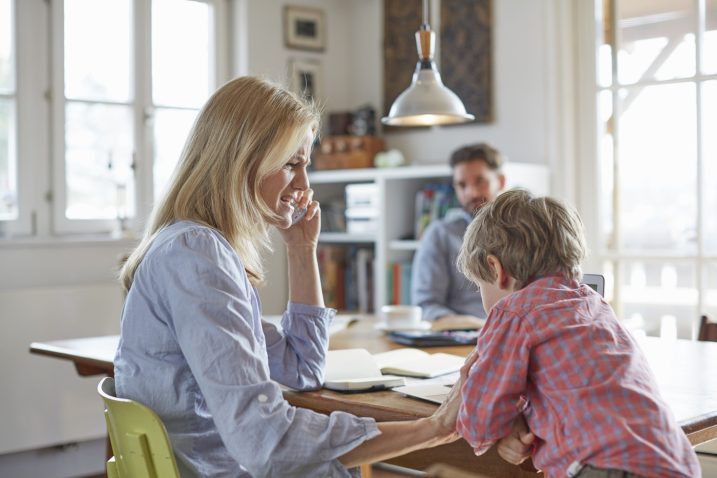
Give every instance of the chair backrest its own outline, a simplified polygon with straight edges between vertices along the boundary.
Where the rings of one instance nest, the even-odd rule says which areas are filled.
[[[701,318],[700,326],[698,336],[698,340],[703,341],[717,341],[717,322],[709,322],[708,316],[704,315]]]
[[[164,426],[160,419],[151,409],[140,403],[132,400],[116,398],[114,381],[110,376],[102,379],[98,386],[98,392],[105,404],[105,417],[114,457],[107,462],[107,473],[109,477],[126,478],[179,478],[175,457]]]

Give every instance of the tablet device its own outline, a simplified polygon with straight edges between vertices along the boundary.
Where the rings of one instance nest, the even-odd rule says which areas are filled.
[[[393,331],[388,334],[389,339],[399,344],[419,347],[442,346],[471,346],[476,344],[478,335],[480,330],[449,330],[439,331],[435,330],[423,331],[418,330],[404,331]]]

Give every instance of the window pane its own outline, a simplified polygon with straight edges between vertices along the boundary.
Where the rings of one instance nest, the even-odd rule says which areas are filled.
[[[713,320],[717,320],[717,263],[712,262],[707,264],[705,267],[705,286],[706,292],[703,301],[705,311]]]
[[[694,0],[664,0],[659,2],[645,1],[624,1],[618,1],[617,19],[618,23],[618,75],[620,83],[634,83],[640,80],[659,79],[668,79],[693,75],[695,71],[695,19]]]
[[[600,238],[602,246],[612,250],[615,246],[613,237],[614,231],[613,203],[614,183],[614,148],[612,95],[611,91],[606,90],[598,93],[598,106],[599,124],[602,129],[599,141],[599,162],[601,186],[599,190],[599,199],[598,199],[602,237]]]
[[[210,55],[212,48],[210,41],[210,8],[207,3],[187,0],[153,0],[152,5],[152,64],[153,100],[156,105],[199,107],[206,101],[210,92]]]
[[[599,43],[597,51],[597,82],[599,86],[606,87],[612,85],[612,46],[614,43],[613,32],[611,17],[611,5],[614,0],[603,0],[601,4],[602,12],[602,21],[597,23],[596,27],[599,35]]]
[[[717,255],[717,137],[714,133],[717,129],[717,81],[708,81],[703,84],[702,97],[702,103],[703,123],[702,128],[703,150],[703,173],[704,209],[703,213],[704,227],[704,245],[708,254]]]
[[[133,137],[132,108],[123,106],[95,105],[68,102],[66,109],[66,171],[67,193],[66,216],[70,219],[112,219],[120,217],[132,217],[134,213],[134,177],[132,168],[133,158]]]
[[[706,12],[705,19],[706,23],[703,43],[702,56],[702,72],[706,74],[712,74],[717,73],[717,0],[706,0]]]
[[[181,154],[182,149],[198,112],[194,110],[180,110],[156,109],[154,121],[154,194],[155,200],[161,197]]]
[[[78,99],[126,102],[132,98],[132,71],[131,64],[133,43],[132,38],[132,12],[130,0],[65,0],[64,34],[65,92],[67,98]]]
[[[18,214],[17,205],[17,186],[16,157],[13,144],[15,131],[14,122],[14,106],[13,101],[5,99],[0,99],[0,220],[16,219]]]
[[[695,266],[690,263],[674,263],[655,261],[626,261],[622,263],[621,292],[623,318],[638,322],[643,321],[648,335],[672,334],[676,332],[679,338],[690,338],[692,333],[692,325],[697,315],[697,302],[698,292],[695,285]]]
[[[14,88],[14,45],[13,10],[11,0],[0,0],[0,93],[11,93]]]
[[[653,250],[696,253],[696,127],[695,88],[693,83],[685,83],[635,88],[621,91],[618,153],[619,167],[619,222],[621,246],[627,249],[643,251]]]

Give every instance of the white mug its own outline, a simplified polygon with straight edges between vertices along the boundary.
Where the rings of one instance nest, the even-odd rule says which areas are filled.
[[[380,317],[389,327],[394,326],[399,326],[416,325],[420,323],[422,318],[422,310],[420,306],[408,305],[385,305],[381,307]]]

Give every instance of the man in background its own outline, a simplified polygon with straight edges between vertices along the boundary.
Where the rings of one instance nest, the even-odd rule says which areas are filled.
[[[505,178],[502,172],[504,158],[499,151],[484,142],[460,148],[451,154],[450,163],[453,173],[453,186],[462,209],[459,213],[447,215],[444,219],[431,223],[425,232],[413,261],[412,276],[412,304],[422,306],[424,320],[433,321],[433,329],[462,329],[479,328],[483,325],[486,315],[478,288],[461,274],[456,267],[456,260],[462,244],[464,234],[475,213],[487,202],[493,200],[505,186]]]

